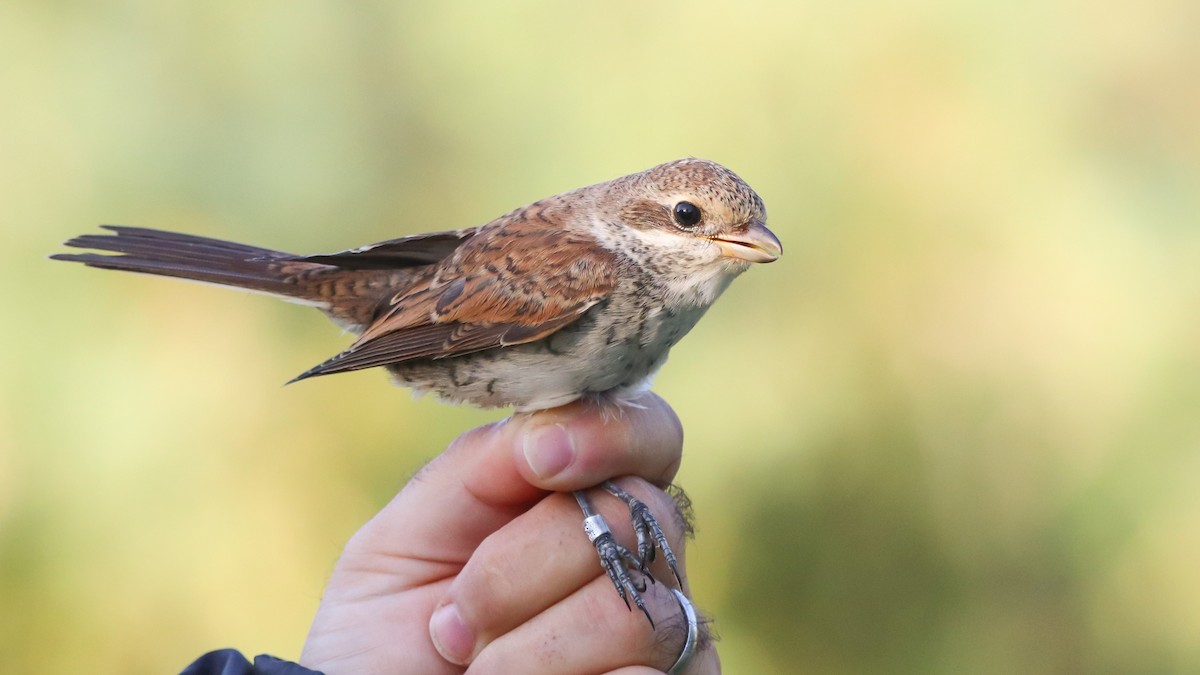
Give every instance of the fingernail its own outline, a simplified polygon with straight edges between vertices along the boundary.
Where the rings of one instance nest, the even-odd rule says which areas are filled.
[[[454,604],[447,604],[435,610],[430,621],[430,634],[435,647],[441,656],[452,663],[459,665],[466,665],[473,654],[475,646],[475,638],[471,631],[465,623]]]
[[[523,441],[523,450],[527,462],[536,476],[543,479],[555,476],[572,463],[575,455],[570,436],[561,424],[548,424],[525,434]]]

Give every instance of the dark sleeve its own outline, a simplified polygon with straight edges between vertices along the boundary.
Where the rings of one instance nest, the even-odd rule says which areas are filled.
[[[296,664],[267,655],[256,656],[252,665],[239,651],[232,649],[223,649],[210,652],[202,656],[182,671],[180,675],[323,675],[317,671],[314,671]]]

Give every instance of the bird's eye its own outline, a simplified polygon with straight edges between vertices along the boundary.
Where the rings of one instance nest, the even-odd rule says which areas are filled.
[[[702,217],[701,209],[690,202],[682,201],[675,205],[673,212],[676,223],[683,227],[692,227],[698,224]]]

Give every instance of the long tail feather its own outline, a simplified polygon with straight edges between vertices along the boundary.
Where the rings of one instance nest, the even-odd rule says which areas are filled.
[[[83,235],[65,242],[66,246],[114,252],[120,255],[106,255],[94,253],[52,255],[50,259],[77,262],[93,267],[174,277],[243,288],[295,298],[303,298],[306,292],[288,279],[298,270],[288,270],[286,263],[295,257],[283,252],[204,237],[142,228],[118,226],[101,226],[115,234],[108,235]],[[313,263],[291,263],[295,265],[315,266]]]

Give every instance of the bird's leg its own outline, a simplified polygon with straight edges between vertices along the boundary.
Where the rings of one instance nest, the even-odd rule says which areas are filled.
[[[676,579],[679,588],[684,588],[677,568],[677,559],[656,519],[645,504],[611,481],[605,481],[601,487],[627,504],[638,541],[638,556],[641,561],[641,571],[650,577],[648,566],[656,558],[656,544]]]
[[[645,566],[626,548],[616,542],[605,519],[593,509],[584,491],[574,491],[573,493],[584,515],[584,529],[599,555],[601,565],[616,588],[619,595],[631,611],[630,596],[654,629],[654,623],[640,594],[646,590],[646,583],[641,580],[635,582],[629,574],[627,564],[643,571]]]

